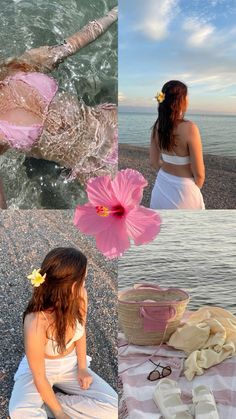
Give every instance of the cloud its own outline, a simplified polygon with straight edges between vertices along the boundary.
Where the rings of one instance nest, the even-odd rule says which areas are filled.
[[[168,36],[168,27],[173,18],[175,17],[178,12],[178,0],[148,0],[144,1],[145,7],[143,11],[143,19],[135,26],[135,30],[143,33],[147,37],[155,41],[163,39]]]
[[[118,101],[121,102],[125,102],[126,100],[126,96],[121,92],[119,92],[118,95]]]
[[[190,33],[190,35],[188,38],[187,42],[190,46],[199,47],[203,45],[208,40],[210,36],[214,33],[215,29],[213,25],[202,22],[199,19],[195,18],[187,18],[184,23],[183,26],[183,30]]]
[[[193,85],[208,85],[212,83],[212,82],[214,83],[219,80],[219,76],[218,75],[214,75],[206,76],[208,75],[204,76],[202,73],[202,77],[199,78],[189,77],[189,81],[193,87]]]
[[[232,89],[236,85],[235,80],[235,73],[230,71],[226,72],[226,71],[221,72],[216,68],[214,74],[209,74],[207,70],[202,70],[201,76],[196,72],[185,74],[183,78],[183,74],[176,74],[176,78],[182,80],[191,88],[193,88],[205,93],[224,92],[227,90]]]
[[[225,0],[217,0],[206,2],[199,0],[192,2],[186,2],[186,7],[182,6],[185,2],[184,0],[173,1],[151,0],[120,0],[132,4],[127,15],[132,23],[125,28],[126,33],[132,29],[133,22],[137,23],[135,30],[139,30],[143,36],[140,44],[140,37],[132,36],[129,42],[130,32],[125,39],[127,46],[125,59],[128,64],[128,70],[123,73],[123,79],[120,88],[126,95],[121,105],[152,106],[152,95],[156,88],[160,88],[165,81],[172,79],[178,79],[186,83],[189,87],[192,107],[215,109],[230,112],[236,112],[236,100],[235,96],[236,86],[236,46],[235,42],[236,28],[235,20],[236,12],[236,4],[233,9]],[[131,13],[134,9],[135,20]]]

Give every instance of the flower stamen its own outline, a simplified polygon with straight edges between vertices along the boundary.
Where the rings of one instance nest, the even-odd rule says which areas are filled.
[[[109,216],[110,212],[110,211],[107,207],[103,206],[96,206],[96,211],[99,216],[105,217]]]
[[[110,215],[114,215],[120,217],[124,215],[124,208],[121,206],[114,207],[113,209],[110,209],[104,206],[96,206],[96,211],[99,216],[106,217]]]

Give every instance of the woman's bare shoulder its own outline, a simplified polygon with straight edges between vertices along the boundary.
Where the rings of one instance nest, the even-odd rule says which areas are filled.
[[[193,134],[199,131],[197,125],[193,121],[184,119],[180,124],[179,122],[178,129],[178,133],[187,134]]]
[[[36,312],[34,313],[30,313],[26,315],[24,322],[24,335],[25,349],[27,357],[30,356],[32,361],[32,357],[37,356],[38,358],[39,351],[42,355],[44,352],[44,347],[46,343],[47,339],[47,323],[40,312]],[[32,353],[33,350],[33,355]]]
[[[46,319],[41,312],[33,312],[35,313],[30,313],[25,316],[24,323],[24,330],[31,331],[39,330],[41,331],[45,331],[47,326],[47,322]]]

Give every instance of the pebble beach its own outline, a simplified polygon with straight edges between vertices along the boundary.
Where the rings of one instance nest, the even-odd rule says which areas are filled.
[[[91,368],[116,389],[117,383],[117,361],[116,357],[117,321],[116,303],[117,287],[117,261],[107,261],[97,250],[93,239],[79,233],[73,224],[73,211],[28,210],[20,211],[0,211],[0,273],[1,277],[0,288],[0,333],[1,337],[0,354],[0,419],[8,419],[8,403],[13,383],[13,377],[24,352],[22,330],[22,315],[31,294],[32,288],[26,277],[35,268],[39,268],[43,258],[51,248],[63,246],[76,247],[85,253],[88,258],[89,266],[86,286],[88,294],[89,304],[87,324],[87,352],[92,358]]]

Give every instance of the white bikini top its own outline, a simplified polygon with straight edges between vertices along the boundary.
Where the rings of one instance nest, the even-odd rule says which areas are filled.
[[[58,345],[56,341],[52,337],[48,337],[47,344],[46,342],[45,349],[45,355],[52,356],[56,356],[61,354],[58,351]],[[66,346],[66,350],[70,347],[72,343],[78,340],[83,336],[84,332],[84,326],[80,324],[78,320],[76,318],[76,327],[74,336],[67,342]],[[41,312],[49,324],[48,318],[47,317],[43,311]]]
[[[190,163],[190,156],[183,156],[185,157],[175,155],[171,155],[162,153],[162,158],[164,162],[176,165],[185,165]]]

